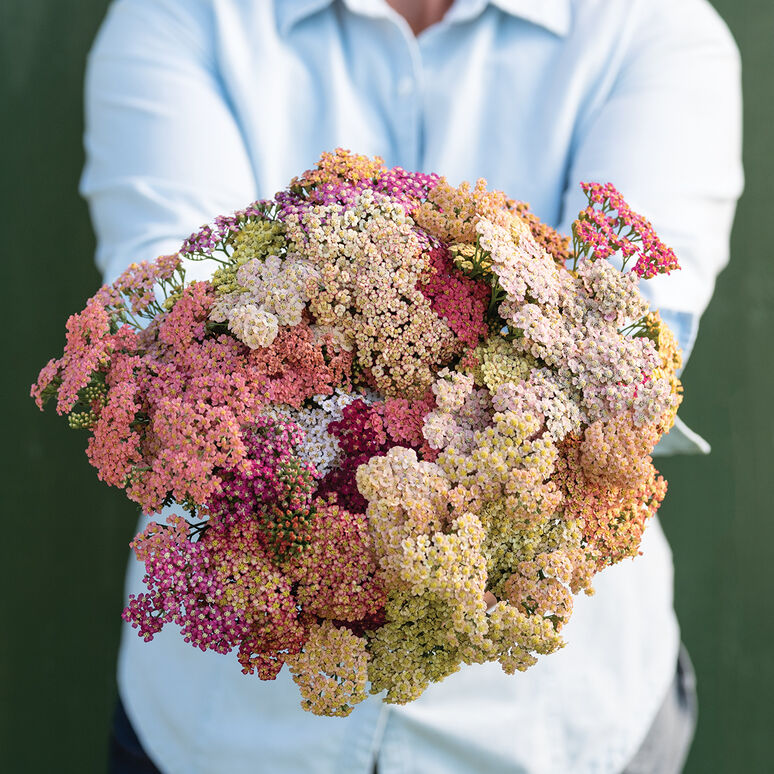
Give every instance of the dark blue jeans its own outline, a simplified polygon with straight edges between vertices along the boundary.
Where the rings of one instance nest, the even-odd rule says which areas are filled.
[[[145,753],[127,716],[122,703],[119,697],[114,711],[112,731],[109,746],[109,761],[108,770],[109,774],[160,774],[159,770]]]
[[[642,745],[622,774],[679,774],[682,770],[693,739],[697,715],[695,677],[692,665],[685,649],[681,648],[674,681]],[[144,752],[119,699],[116,707],[110,744],[109,774],[160,774],[159,770]]]

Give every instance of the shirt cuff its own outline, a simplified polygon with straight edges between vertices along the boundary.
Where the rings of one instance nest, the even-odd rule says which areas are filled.
[[[710,444],[703,438],[685,424],[678,415],[671,430],[663,436],[653,451],[653,456],[667,456],[687,454],[709,454],[711,450]],[[687,362],[694,345],[698,331],[699,315],[689,312],[666,309],[659,309],[659,313],[662,319],[670,328],[676,336],[683,353],[683,363]]]

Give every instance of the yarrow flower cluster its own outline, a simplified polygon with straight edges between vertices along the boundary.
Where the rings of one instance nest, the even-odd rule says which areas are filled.
[[[667,247],[658,237],[649,221],[632,210],[612,184],[582,183],[581,187],[588,198],[588,205],[579,215],[573,226],[573,239],[576,257],[593,254],[598,258],[608,258],[617,253],[622,255],[624,268],[630,259],[634,259],[632,270],[637,276],[647,279],[661,273],[667,273],[679,267],[673,249]]]
[[[273,680],[286,663],[309,711],[344,716],[371,692],[403,704],[465,664],[498,661],[509,674],[558,649],[577,592],[591,593],[593,574],[638,552],[643,531],[666,493],[649,454],[673,422],[681,399],[679,348],[673,335],[639,293],[639,281],[678,268],[674,254],[611,185],[583,184],[589,202],[573,226],[572,244],[519,203],[479,182],[455,187],[439,176],[413,173],[338,148],[275,196],[207,225],[187,239],[178,254],[131,266],[68,320],[64,354],[45,365],[31,391],[40,408],[50,399],[73,427],[89,431],[87,454],[102,480],[123,490],[149,514],[176,504],[179,511],[162,523],[152,522],[132,543],[145,565],[145,592],[131,597],[123,615],[147,641],[169,623],[194,647],[235,654],[244,672]],[[206,261],[213,267],[208,281],[187,282],[185,267],[192,261]]]

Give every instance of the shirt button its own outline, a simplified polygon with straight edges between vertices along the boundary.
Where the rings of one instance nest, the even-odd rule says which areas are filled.
[[[398,83],[397,88],[397,92],[399,96],[403,97],[407,97],[412,93],[414,89],[414,85],[413,80],[409,77],[403,77]]]

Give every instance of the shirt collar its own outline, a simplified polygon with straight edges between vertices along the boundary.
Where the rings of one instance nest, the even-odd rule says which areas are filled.
[[[505,13],[525,20],[542,27],[561,37],[568,35],[570,27],[571,15],[570,8],[571,0],[456,0],[446,17],[450,22],[463,21],[473,18],[478,15],[490,4],[496,6]]]
[[[456,0],[447,17],[450,22],[458,22],[473,18],[482,12],[486,6],[490,3],[506,13],[526,20],[544,28],[561,37],[565,36],[569,33],[571,18],[571,0]],[[298,22],[331,4],[334,0],[274,0],[279,30],[284,35]],[[385,16],[387,11],[385,0],[344,0],[351,10],[367,15]]]
[[[492,0],[492,3],[505,12],[543,27],[561,37],[565,37],[569,32],[571,25],[571,0]]]

